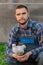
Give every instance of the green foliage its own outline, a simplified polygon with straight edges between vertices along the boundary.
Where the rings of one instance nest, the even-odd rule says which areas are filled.
[[[5,59],[6,61],[6,44],[2,44],[4,45],[0,45],[0,65],[7,65]]]

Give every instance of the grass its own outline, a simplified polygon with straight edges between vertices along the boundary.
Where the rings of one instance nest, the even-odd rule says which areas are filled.
[[[2,44],[4,45],[0,45],[0,65],[7,65],[5,60],[6,58],[6,44]]]

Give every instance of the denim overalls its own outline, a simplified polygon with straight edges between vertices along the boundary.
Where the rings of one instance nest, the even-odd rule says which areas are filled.
[[[23,37],[20,36],[19,40],[19,44],[18,45],[22,44],[20,45],[26,45],[25,53],[29,51],[38,47],[39,47],[38,42],[38,40],[33,37],[35,36]]]

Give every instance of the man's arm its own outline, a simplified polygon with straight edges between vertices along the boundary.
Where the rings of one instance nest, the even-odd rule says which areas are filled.
[[[31,50],[32,54],[35,55],[41,51],[43,50],[43,25],[39,23],[39,24],[36,25],[37,30],[36,35],[37,33],[38,40],[40,47],[39,47],[35,49]]]
[[[12,56],[13,53],[12,48],[12,44],[15,43],[16,45],[16,34],[15,36],[16,32],[15,29],[13,28],[15,27],[13,27],[9,35],[9,39],[7,43],[7,54],[8,56]]]

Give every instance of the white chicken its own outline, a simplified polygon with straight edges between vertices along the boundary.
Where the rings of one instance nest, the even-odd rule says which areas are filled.
[[[25,51],[26,47],[25,45],[18,46],[20,45],[16,46],[14,43],[12,46],[12,50],[15,54],[22,55],[24,54],[24,49]]]

